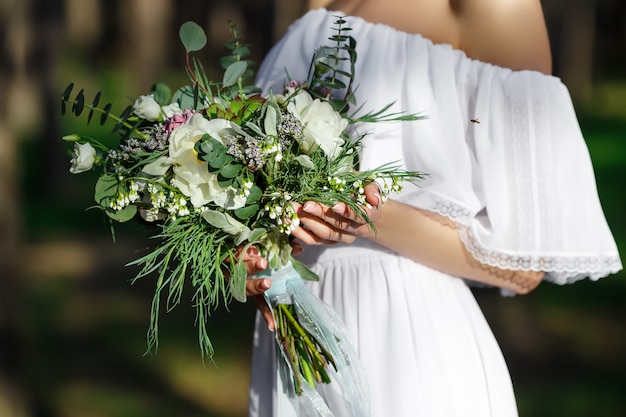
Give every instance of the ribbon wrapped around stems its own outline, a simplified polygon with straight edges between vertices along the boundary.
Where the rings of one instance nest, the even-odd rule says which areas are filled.
[[[304,280],[290,261],[286,266],[275,270],[268,270],[258,275],[272,279],[272,286],[265,294],[266,300],[272,309],[276,323],[275,340],[278,347],[278,378],[296,416],[321,417],[336,417],[340,416],[361,417],[370,416],[369,392],[365,372],[350,342],[341,320],[331,308],[317,297],[304,284]]]

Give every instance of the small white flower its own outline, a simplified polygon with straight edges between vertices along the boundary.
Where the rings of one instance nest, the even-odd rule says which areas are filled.
[[[83,144],[75,143],[73,152],[71,162],[70,172],[74,174],[88,171],[94,166],[96,152],[92,145],[88,143]]]
[[[143,119],[150,121],[160,121],[162,116],[161,111],[161,107],[156,101],[152,95],[142,95],[137,98],[133,106],[133,110],[134,114]]]

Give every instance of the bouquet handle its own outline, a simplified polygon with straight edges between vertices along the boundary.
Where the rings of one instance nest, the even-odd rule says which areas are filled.
[[[279,304],[292,304],[299,323],[331,357],[334,365],[326,368],[330,382],[326,384],[318,384],[314,387],[305,382],[301,384],[300,393],[297,392],[293,378],[298,369],[294,369],[293,362],[279,339],[279,322],[274,336],[278,352],[277,365],[277,377],[288,400],[298,416],[323,417],[345,416],[358,417],[370,416],[369,393],[365,372],[349,340],[341,320],[334,311],[307,288],[301,276],[289,261],[285,267],[263,273],[272,280],[272,287],[265,294],[265,298],[272,310]],[[278,404],[279,409],[284,409],[284,405]]]

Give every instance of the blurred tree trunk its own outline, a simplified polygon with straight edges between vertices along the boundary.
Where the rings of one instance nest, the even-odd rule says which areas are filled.
[[[132,72],[132,77],[137,83],[139,88],[136,94],[144,94],[148,93],[152,85],[162,73],[168,61],[168,54],[171,49],[171,31],[174,2],[167,0],[134,0],[130,2],[124,2],[124,7],[119,7],[119,14],[120,28],[122,32],[121,43],[124,47],[122,51],[122,63],[128,63]]]
[[[24,73],[25,61],[24,43],[26,22],[26,1],[13,5],[11,1],[3,0],[0,4],[0,40],[3,46],[0,58],[0,89],[3,93],[3,99],[0,99],[0,415],[16,417],[28,416],[28,403],[22,369],[23,362],[20,356],[23,346],[23,340],[19,317],[20,276],[18,258],[18,245],[19,205],[17,181],[17,138],[14,133],[13,106],[10,100],[12,87]]]
[[[596,22],[595,18],[596,6],[593,0],[543,0],[543,4],[550,33],[553,51],[555,74],[562,78],[564,82],[568,87],[575,103],[583,104],[591,97],[592,89],[596,32]]]

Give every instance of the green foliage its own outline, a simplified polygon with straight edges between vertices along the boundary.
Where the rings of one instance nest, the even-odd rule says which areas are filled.
[[[132,136],[145,137],[145,135],[138,130],[142,121],[136,117],[132,117],[132,106],[127,106],[119,116],[111,114],[112,103],[105,104],[102,108],[98,107],[101,96],[101,92],[97,92],[90,104],[85,103],[84,89],[80,90],[72,100],[71,95],[74,87],[74,83],[70,83],[65,89],[61,97],[61,114],[65,115],[67,111],[67,104],[71,105],[71,111],[77,118],[81,115],[85,108],[89,110],[87,122],[89,125],[95,113],[101,114],[100,125],[104,125],[109,120],[113,120],[115,124],[110,134],[118,134],[122,137],[128,137]]]
[[[199,25],[194,22],[189,21],[181,25],[179,32],[179,36],[184,47],[187,53],[197,51],[203,49],[207,42],[207,38],[205,33],[203,29]]]

